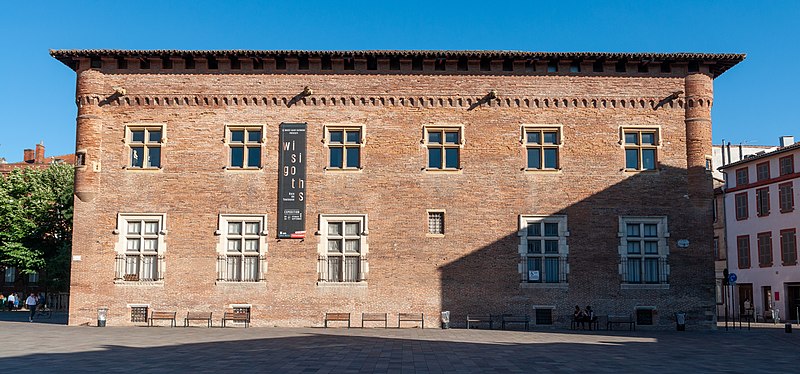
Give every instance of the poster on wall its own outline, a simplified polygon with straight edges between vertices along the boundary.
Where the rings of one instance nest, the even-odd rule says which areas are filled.
[[[279,173],[277,226],[278,238],[295,239],[303,239],[305,235],[305,216],[306,210],[305,197],[307,123],[281,123],[280,130]]]

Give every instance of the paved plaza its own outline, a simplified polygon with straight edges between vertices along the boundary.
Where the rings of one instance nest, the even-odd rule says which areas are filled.
[[[579,331],[557,330],[517,331],[441,329],[255,328],[81,327],[3,318],[0,328],[3,345],[0,355],[0,366],[4,373],[15,372],[35,373],[44,372],[264,372],[291,373],[456,373],[573,372],[596,373],[601,372],[662,373],[666,372],[795,373],[800,371],[800,331],[789,334],[778,328],[763,325],[750,330],[712,331]]]

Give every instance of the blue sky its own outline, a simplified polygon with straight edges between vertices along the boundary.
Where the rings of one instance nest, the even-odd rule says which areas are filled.
[[[74,153],[76,107],[74,103],[75,73],[48,55],[48,49],[297,49],[320,50],[381,49],[443,49],[551,51],[747,53],[747,59],[715,80],[714,143],[727,142],[753,144],[776,144],[780,135],[799,135],[795,93],[800,84],[800,1],[606,1],[442,1],[420,2],[398,1],[150,1],[74,1],[7,2],[0,6],[0,154],[10,162],[21,161],[23,150],[43,141],[48,155]]]

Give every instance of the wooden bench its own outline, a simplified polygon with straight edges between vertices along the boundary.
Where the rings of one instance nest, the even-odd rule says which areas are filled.
[[[467,315],[467,322],[466,326],[469,330],[471,322],[472,323],[488,323],[488,324],[490,331],[493,327],[493,317],[490,313],[489,315]]]
[[[401,326],[401,322],[420,322],[423,329],[424,329],[424,313],[398,313],[398,328],[402,327]]]
[[[149,326],[153,326],[153,320],[170,320],[171,327],[175,327],[176,321],[176,316],[177,312],[171,311],[172,312],[162,311],[152,311],[149,320]]]
[[[209,328],[213,326],[212,317],[212,312],[187,312],[187,315],[184,320],[184,327],[188,327],[190,321],[206,321]]]
[[[361,328],[364,328],[364,321],[371,322],[384,322],[386,328],[388,328],[388,313],[362,313],[361,324]]]
[[[570,329],[577,330],[579,324],[582,330],[585,324],[589,324],[589,330],[596,329],[594,330],[599,330],[599,317],[596,316],[589,320],[590,319],[581,320],[577,320],[573,315],[571,318],[571,324]]]
[[[221,321],[222,327],[226,327],[226,321],[240,322],[244,323],[245,328],[249,327],[250,318],[249,313],[245,312],[241,312],[225,311],[223,317]]]
[[[631,314],[626,315],[608,315],[607,320],[607,330],[612,330],[613,324],[629,324],[629,330],[635,330],[635,322]]]
[[[506,324],[517,323],[524,324],[525,329],[526,331],[529,329],[530,317],[529,315],[517,315],[503,314],[501,321],[501,327],[504,331],[506,328]]]
[[[325,313],[324,326],[326,329],[328,326],[328,321],[343,322],[347,322],[348,326],[346,327],[350,328],[350,313]]]

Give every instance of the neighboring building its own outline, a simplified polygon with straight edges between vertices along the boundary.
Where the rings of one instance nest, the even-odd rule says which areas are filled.
[[[321,326],[324,312],[351,312],[356,322],[361,312],[425,312],[426,326],[436,325],[441,311],[448,310],[456,326],[469,314],[530,314],[537,325],[568,325],[573,306],[591,304],[598,314],[633,314],[640,325],[672,326],[674,312],[687,311],[690,323],[712,327],[715,320],[714,269],[712,252],[711,109],[714,78],[744,59],[744,55],[458,51],[178,51],[62,50],[50,54],[77,72],[77,166],[70,315],[70,325],[94,323],[98,307],[109,307],[109,325],[141,323],[148,310],[206,311],[249,310],[254,326]]]
[[[797,310],[800,306],[800,272],[797,261],[797,232],[800,227],[800,214],[795,208],[795,202],[800,200],[798,181],[800,170],[797,165],[800,158],[800,143],[794,143],[793,137],[783,137],[779,148],[773,151],[747,157],[740,161],[725,165],[720,169],[726,174],[725,201],[726,240],[728,244],[728,270],[737,275],[734,297],[735,314],[746,313],[745,308],[746,301],[752,302],[756,315],[771,317],[774,309],[781,319],[797,319]]]
[[[733,145],[729,142],[726,144],[712,146],[712,154],[713,176],[716,180],[724,181],[724,177],[722,172],[719,168],[728,164],[739,161],[749,156],[770,152],[777,149],[777,146],[757,145],[747,145],[743,144]]]
[[[0,177],[10,174],[14,169],[35,168],[45,168],[53,164],[64,163],[75,164],[75,155],[68,155],[45,157],[45,146],[41,143],[36,145],[35,149],[24,149],[23,162],[10,163],[0,162]],[[0,293],[6,294],[16,291],[32,291],[37,292],[43,290],[41,282],[44,280],[39,273],[35,273],[26,275],[22,274],[14,267],[0,268],[4,278],[0,281]]]
[[[722,320],[726,312],[724,308],[728,308],[728,317],[733,318],[734,312],[725,301],[726,296],[723,279],[724,271],[728,267],[727,258],[727,245],[725,232],[724,186],[725,182],[723,172],[719,169],[726,165],[757,154],[762,154],[777,149],[777,146],[750,145],[741,144],[733,146],[729,142],[725,145],[723,141],[723,145],[712,145],[712,161],[714,196],[714,215],[713,219],[714,225],[714,247],[715,271],[717,282],[717,314]]]
[[[0,163],[0,175],[7,175],[16,169],[29,168],[45,168],[53,164],[62,163],[75,164],[75,155],[73,154],[47,157],[45,155],[45,146],[41,143],[36,145],[35,149],[25,149],[23,155],[23,162],[7,163],[4,159]]]

